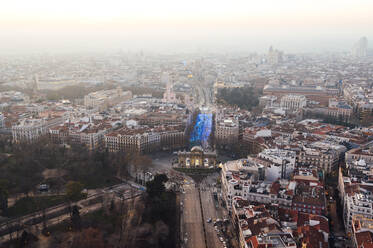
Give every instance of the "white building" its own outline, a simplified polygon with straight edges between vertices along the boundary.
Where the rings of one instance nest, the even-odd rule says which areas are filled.
[[[53,118],[47,119],[48,118],[30,119],[26,118],[19,121],[16,125],[12,126],[12,130],[13,142],[17,143],[22,142],[32,142],[37,141],[40,137],[45,135],[49,133],[49,128],[63,123],[64,119],[62,116],[57,118]]]
[[[345,194],[344,203],[344,220],[347,231],[351,231],[352,225],[352,220],[354,216],[359,215],[364,216],[364,217],[369,219],[373,219],[373,198],[370,193],[369,191],[365,193],[363,189],[361,192],[357,193],[349,194]]]
[[[281,98],[281,105],[280,103],[281,108],[288,110],[297,110],[303,108],[307,105],[307,101],[305,96],[303,95],[297,95],[289,94],[291,95],[286,95]]]
[[[373,163],[368,163],[362,159],[358,160],[352,160],[346,161],[347,166],[348,170],[348,176],[343,176],[341,168],[339,171],[339,178],[338,189],[342,200],[341,202],[343,206],[343,218],[347,232],[351,234],[354,228],[353,223],[355,217],[360,217],[363,219],[373,221],[373,184],[371,180],[373,173],[372,171],[373,167]]]
[[[267,161],[269,161],[273,164],[266,168],[266,180],[270,181],[274,181],[278,179],[283,179],[288,178],[290,174],[294,171],[296,160],[296,152],[294,151],[279,149],[266,149],[258,154],[258,157]]]
[[[290,190],[294,191],[296,184],[295,182],[290,182],[287,180],[280,180],[278,192],[271,191],[273,183],[268,181],[264,181],[267,172],[266,167],[262,165],[254,158],[249,157],[248,159],[244,159],[232,161],[229,161],[222,166],[221,182],[222,184],[222,196],[226,203],[228,210],[232,210],[232,204],[235,198],[238,197],[254,202],[265,203],[272,203],[277,204],[290,209],[292,202],[292,195],[286,192]]]

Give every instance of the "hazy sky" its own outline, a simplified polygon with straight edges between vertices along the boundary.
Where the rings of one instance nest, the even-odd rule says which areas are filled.
[[[231,50],[262,51],[272,45],[288,52],[349,49],[361,36],[373,37],[373,0],[228,0],[224,1],[214,0],[132,0],[24,0],[2,0],[0,10],[0,51],[36,51],[43,50],[56,51],[101,50],[128,49],[185,50],[202,49],[227,51]]]

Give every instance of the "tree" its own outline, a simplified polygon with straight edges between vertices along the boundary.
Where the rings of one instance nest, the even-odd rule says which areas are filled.
[[[78,208],[75,204],[72,208],[72,212],[71,219],[73,227],[77,230],[80,230],[81,224],[81,222],[80,213]]]
[[[82,191],[84,186],[83,185],[82,183],[75,181],[69,181],[66,185],[66,194],[67,198],[71,201],[75,201],[80,199],[82,195]]]
[[[245,86],[247,87],[237,88],[224,88],[220,90],[219,90],[217,98],[218,98],[217,101],[221,103],[226,103],[232,106],[236,106],[244,109],[251,110],[251,109],[259,104],[259,97],[262,93],[256,89],[252,88],[254,87],[249,87]]]
[[[4,180],[3,179],[0,183],[0,211],[1,209],[2,213],[6,213],[8,206],[8,191],[7,182]]]
[[[106,246],[105,245],[102,233],[100,230],[92,228],[87,228],[89,229],[84,229],[81,233],[76,236],[75,237],[72,243],[71,247],[74,248],[103,248]]]
[[[152,181],[148,182],[147,182],[146,186],[147,188],[147,192],[150,198],[154,198],[161,195],[164,191],[165,193],[165,188],[164,183],[168,181],[168,179],[167,175],[163,174],[157,174]]]

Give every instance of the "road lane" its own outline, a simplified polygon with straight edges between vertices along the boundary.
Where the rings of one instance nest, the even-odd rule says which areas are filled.
[[[201,195],[202,205],[204,216],[206,220],[204,220],[206,224],[205,225],[206,232],[207,246],[209,248],[215,248],[222,247],[222,244],[219,239],[216,231],[213,224],[213,220],[216,219],[221,218],[221,216],[219,216],[217,210],[216,212],[215,204],[212,193],[213,193],[211,188],[204,185],[201,185]],[[207,221],[208,217],[209,218],[213,219],[211,223],[207,223]]]
[[[183,227],[184,232],[183,236],[187,239],[186,247],[193,248],[205,248],[205,241],[202,223],[202,217],[199,199],[198,191],[194,184],[185,184],[184,187],[185,194],[183,194],[184,198],[183,203],[184,206],[183,211],[183,221],[184,229]]]

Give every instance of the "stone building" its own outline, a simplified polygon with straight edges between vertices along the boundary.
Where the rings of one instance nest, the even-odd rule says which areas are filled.
[[[220,120],[216,121],[215,134],[216,143],[219,145],[230,145],[235,144],[238,142],[239,132],[239,124],[237,120],[233,119],[223,119],[225,120]]]
[[[216,152],[207,152],[203,151],[202,147],[198,146],[194,146],[191,150],[190,152],[184,151],[177,152],[179,164],[180,167],[191,168],[203,168],[216,167],[216,159],[217,155]]]
[[[304,95],[300,95],[288,94],[290,95],[286,95],[281,98],[281,106],[283,109],[290,110],[297,110],[305,107],[307,103],[306,97]]]

